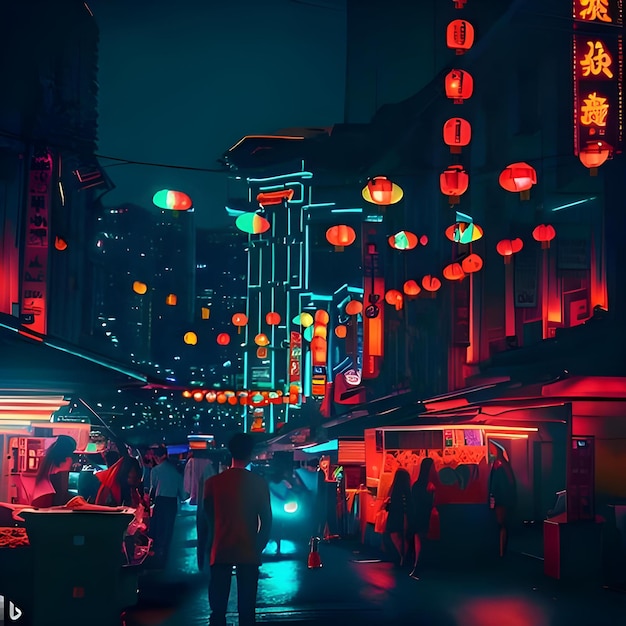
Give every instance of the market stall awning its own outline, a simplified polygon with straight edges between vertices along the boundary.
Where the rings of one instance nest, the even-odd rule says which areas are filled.
[[[104,387],[119,388],[131,387],[162,386],[161,381],[154,379],[130,365],[119,363],[62,341],[34,334],[18,324],[16,318],[2,314],[0,318],[0,390],[1,394],[48,393],[70,395]]]

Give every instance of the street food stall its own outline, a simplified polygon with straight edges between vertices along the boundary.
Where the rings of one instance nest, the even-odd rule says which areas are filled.
[[[441,528],[441,540],[446,552],[473,553],[487,550],[486,542],[498,534],[490,532],[494,521],[489,514],[489,479],[491,466],[499,448],[505,450],[514,468],[520,487],[520,501],[525,503],[529,472],[527,451],[530,439],[537,434],[539,428],[531,426],[502,426],[465,423],[459,424],[425,424],[411,426],[374,428],[365,430],[366,486],[370,496],[366,494],[362,508],[366,524],[374,525],[376,516],[389,492],[396,469],[403,468],[409,472],[412,484],[417,479],[421,463],[427,457],[433,460],[436,477],[435,505],[439,513]]]

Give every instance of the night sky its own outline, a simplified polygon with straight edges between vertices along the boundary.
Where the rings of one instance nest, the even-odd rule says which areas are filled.
[[[99,154],[137,161],[217,170],[220,155],[246,134],[262,134],[297,126],[328,126],[343,121],[345,70],[345,0],[88,0],[100,28],[99,111]],[[153,193],[162,188],[183,190],[194,199],[197,227],[220,227],[230,223],[223,208],[229,190],[225,174],[136,165],[112,165],[114,161],[101,160],[116,187],[102,199],[106,205],[128,202],[150,207]]]

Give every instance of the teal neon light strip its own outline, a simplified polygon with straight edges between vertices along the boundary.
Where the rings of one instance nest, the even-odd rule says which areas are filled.
[[[306,171],[302,171],[300,172],[296,172],[289,174],[285,174],[272,177],[264,178],[248,178],[246,179],[248,183],[268,183],[273,181],[286,180],[296,178],[309,179],[313,178],[313,173]]]
[[[328,202],[326,203],[316,203],[304,205],[302,208],[305,209],[317,208],[321,208],[334,206],[337,204],[333,202]],[[334,212],[336,211],[332,211],[330,212]]]
[[[555,207],[555,208],[551,209],[552,212],[554,212],[568,208],[585,203],[589,202],[596,199],[595,195],[594,197],[592,197],[581,200],[566,204]]]
[[[346,208],[344,209],[333,209],[332,208],[331,213],[338,213],[336,214],[343,213],[362,213],[364,209],[360,208]]]

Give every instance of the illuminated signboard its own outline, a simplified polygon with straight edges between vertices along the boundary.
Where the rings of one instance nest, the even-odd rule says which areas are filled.
[[[46,334],[46,320],[47,276],[50,218],[49,214],[50,192],[53,162],[52,156],[45,150],[33,156],[30,163],[29,184],[27,197],[25,241],[21,275],[21,323],[42,334]]]
[[[573,0],[573,15],[576,33],[573,38],[574,122],[574,151],[576,155],[590,142],[601,140],[607,142],[618,153],[622,151],[623,131],[623,65],[622,4],[621,0]]]

